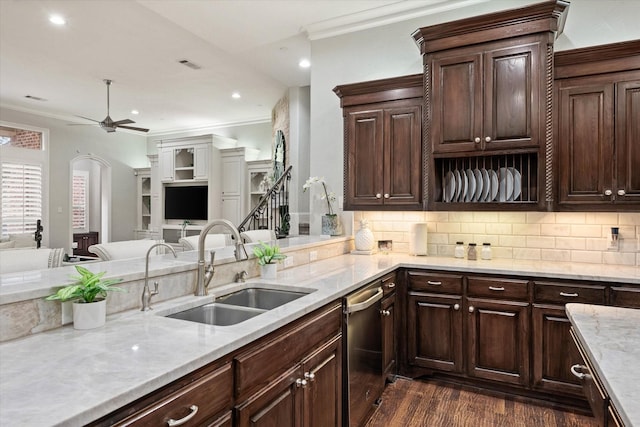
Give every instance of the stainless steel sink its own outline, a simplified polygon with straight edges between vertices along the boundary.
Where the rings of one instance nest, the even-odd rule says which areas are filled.
[[[305,296],[312,291],[304,292],[265,288],[248,288],[216,298],[215,302],[192,308],[165,316],[166,317],[219,326],[227,326],[237,324],[270,310]]]
[[[214,303],[211,303],[166,316],[167,317],[212,325],[223,326],[227,326],[239,323],[263,313],[265,310],[248,309],[235,306],[228,306]]]
[[[218,303],[269,310],[285,304],[304,296],[308,293],[270,289],[258,288],[248,288],[237,292],[217,298],[216,301]]]

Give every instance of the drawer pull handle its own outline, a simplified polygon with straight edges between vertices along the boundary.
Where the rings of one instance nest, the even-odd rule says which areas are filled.
[[[395,283],[391,282],[391,283],[385,285],[388,289],[392,289],[395,288],[396,284],[395,286]]]
[[[183,425],[184,424],[190,420],[197,414],[198,410],[198,406],[196,405],[191,405],[189,409],[192,411],[186,416],[178,420],[170,419],[167,422],[168,426],[170,427]]]
[[[572,293],[560,292],[560,296],[567,297],[577,297],[580,295],[577,293]]]
[[[380,313],[384,316],[389,316],[391,314],[389,310],[381,310]]]
[[[584,365],[577,364],[573,365],[572,365],[570,369],[572,374],[579,379],[582,380],[588,375],[580,371],[584,370],[582,369],[587,369]]]
[[[431,280],[427,281],[427,284],[434,286],[438,286],[442,285],[442,282],[440,281],[429,281]]]
[[[506,289],[503,287],[499,287],[489,286],[489,289],[492,291],[503,291]]]

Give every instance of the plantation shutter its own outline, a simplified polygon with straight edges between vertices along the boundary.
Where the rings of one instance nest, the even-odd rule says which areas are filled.
[[[2,166],[2,210],[0,214],[2,221],[2,236],[6,237],[10,234],[18,234],[35,232],[37,219],[42,219],[42,165],[5,162]]]
[[[83,230],[84,232],[88,231],[88,217],[87,213],[88,197],[88,174],[74,171],[73,178],[72,205],[72,214],[73,228],[77,230]]]

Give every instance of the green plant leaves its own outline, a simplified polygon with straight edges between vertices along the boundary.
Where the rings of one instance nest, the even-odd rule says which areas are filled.
[[[63,302],[71,300],[81,300],[87,303],[93,302],[98,298],[106,298],[108,292],[113,291],[126,292],[124,289],[111,286],[122,281],[122,279],[113,279],[101,280],[106,272],[94,273],[87,269],[81,266],[75,266],[79,276],[71,276],[77,281],[73,284],[59,289],[56,293],[45,298],[47,300],[59,300]]]
[[[286,258],[286,255],[280,253],[280,248],[276,245],[273,246],[265,244],[261,240],[259,246],[255,246],[253,249],[254,254],[258,260],[258,264],[262,266],[262,265],[269,264],[280,261]]]

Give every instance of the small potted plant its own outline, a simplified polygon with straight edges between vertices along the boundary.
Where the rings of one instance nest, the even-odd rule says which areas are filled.
[[[342,234],[342,227],[338,215],[333,210],[332,202],[336,201],[336,197],[334,193],[328,191],[326,182],[324,177],[310,177],[303,186],[303,192],[305,192],[315,184],[321,184],[323,191],[323,193],[320,198],[326,201],[327,207],[327,213],[321,217],[321,234],[326,235],[337,236]]]
[[[279,246],[275,245],[272,246],[260,241],[258,245],[253,248],[253,252],[256,257],[261,268],[261,277],[267,279],[275,279],[277,274],[277,262],[279,262],[286,258],[286,256],[280,252]]]
[[[124,289],[112,286],[122,281],[122,279],[101,279],[106,272],[94,273],[81,266],[75,266],[79,276],[72,276],[76,281],[72,284],[59,289],[56,293],[47,297],[46,300],[58,300],[62,302],[69,301],[73,301],[73,317],[75,329],[90,329],[99,327],[104,325],[106,320],[106,299],[108,292],[115,291],[124,291]]]

